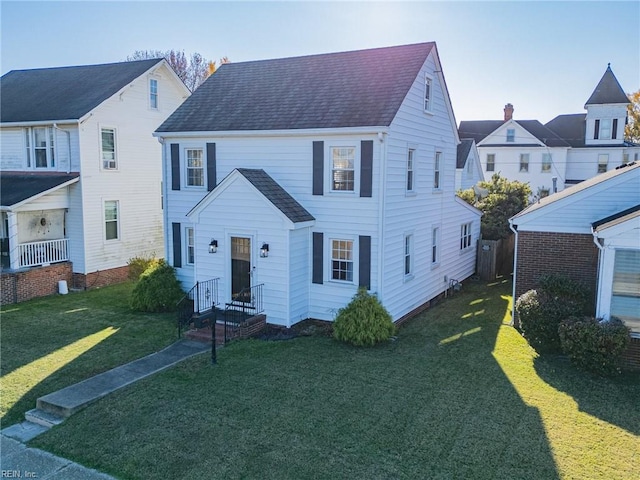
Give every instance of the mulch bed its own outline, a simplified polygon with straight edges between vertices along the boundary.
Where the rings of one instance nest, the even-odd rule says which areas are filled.
[[[324,321],[312,319],[307,319],[296,324],[289,328],[269,324],[257,335],[254,338],[262,340],[273,341],[289,340],[301,336],[331,336],[332,332],[332,323]]]

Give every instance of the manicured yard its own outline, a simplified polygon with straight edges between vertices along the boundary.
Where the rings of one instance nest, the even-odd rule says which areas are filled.
[[[452,299],[443,301],[402,328],[397,340],[373,349],[350,348],[326,337],[305,337],[282,342],[248,341],[233,343],[219,352],[219,364],[211,367],[208,355],[202,355],[108,397],[31,442],[37,446],[123,478],[278,478],[333,478],[580,479],[637,479],[640,450],[640,376],[629,374],[614,380],[599,379],[576,371],[563,358],[539,359],[515,330],[505,324],[509,320],[510,284],[487,285],[469,284]]]
[[[173,314],[152,315],[132,312],[129,308],[129,297],[132,285],[127,283],[92,291],[45,298],[19,304],[3,306],[0,312],[2,322],[0,340],[1,365],[0,408],[2,428],[24,420],[24,412],[35,407],[37,398],[162,348],[176,340],[175,318]]]

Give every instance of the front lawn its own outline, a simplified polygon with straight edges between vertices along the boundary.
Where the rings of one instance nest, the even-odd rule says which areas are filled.
[[[129,298],[132,287],[131,282],[90,291],[53,296],[13,305],[6,305],[1,308],[0,356],[0,409],[2,428],[24,419],[24,412],[35,407],[37,398],[163,348],[176,339],[175,315],[171,314],[155,315],[132,312],[129,307]]]
[[[640,448],[640,377],[631,374],[615,380],[598,379],[576,371],[563,358],[539,359],[508,322],[511,300],[509,283],[490,285],[469,284],[452,299],[444,300],[400,329],[397,340],[372,349],[352,348],[326,337],[305,337],[279,342],[251,340],[233,343],[218,352],[218,365],[211,366],[208,355],[201,355],[107,397],[31,442],[37,446],[120,477],[147,479],[178,478],[369,479],[373,478],[484,479],[636,479]]]

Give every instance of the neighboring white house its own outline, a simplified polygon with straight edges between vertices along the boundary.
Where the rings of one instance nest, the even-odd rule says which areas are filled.
[[[510,221],[516,232],[516,254],[514,278],[514,299],[535,286],[541,275],[555,273],[568,276],[582,283],[591,291],[594,302],[593,313],[599,318],[619,317],[629,326],[635,338],[631,346],[632,357],[640,366],[640,162],[632,162],[594,177],[541,200],[514,216]]]
[[[77,287],[97,286],[125,279],[128,260],[135,256],[164,255],[161,195],[161,147],[151,133],[189,96],[189,91],[164,59],[151,60],[95,65],[12,71],[1,77],[0,159],[1,177],[0,235],[3,239],[3,274],[60,262],[71,262],[73,283]]]
[[[268,322],[288,326],[308,318],[332,321],[338,309],[346,305],[361,285],[376,293],[396,321],[416,311],[453,284],[474,274],[481,213],[455,196],[455,183],[458,134],[435,43],[422,44],[222,65],[155,133],[163,144],[166,256],[175,267],[186,290],[196,283],[217,278],[221,303],[261,293]]]
[[[458,145],[457,152],[456,174],[455,185],[456,191],[469,189],[476,185],[479,181],[484,181],[484,177],[475,140],[471,139],[461,139],[461,143]]]
[[[626,123],[629,100],[609,66],[585,105],[586,114],[560,115],[543,126],[538,120],[513,120],[514,107],[509,103],[504,108],[504,120],[461,121],[459,128],[460,137],[474,138],[477,142],[483,170],[486,174],[491,175],[496,172],[507,178],[529,183],[533,194],[539,198],[612,169],[622,164],[639,159],[640,146],[624,139],[624,127]]]

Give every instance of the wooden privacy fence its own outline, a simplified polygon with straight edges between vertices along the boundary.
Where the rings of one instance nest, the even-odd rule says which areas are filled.
[[[480,239],[477,260],[477,273],[482,280],[489,281],[495,280],[498,276],[509,275],[513,272],[514,249],[515,243],[515,236],[511,234],[508,238],[497,240],[492,240]]]

